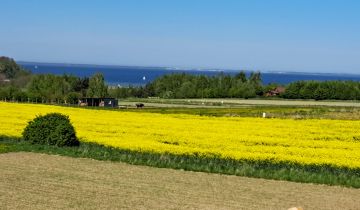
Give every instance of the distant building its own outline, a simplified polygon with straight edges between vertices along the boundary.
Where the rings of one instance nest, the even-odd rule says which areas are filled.
[[[118,100],[114,98],[83,98],[79,100],[79,105],[82,106],[90,106],[107,107],[118,107]]]
[[[265,93],[265,96],[269,97],[270,96],[277,96],[285,92],[285,88],[280,86],[276,87],[276,88]]]

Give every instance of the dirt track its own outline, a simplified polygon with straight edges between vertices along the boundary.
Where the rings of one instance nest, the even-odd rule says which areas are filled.
[[[190,172],[168,169],[162,169],[143,166],[137,166],[120,163],[96,161],[89,159],[81,159],[32,153],[9,153],[0,155],[0,209],[112,209],[116,208],[129,209],[285,209],[295,206],[300,206],[305,209],[360,209],[360,190],[320,185],[305,184],[213,174]]]
[[[144,99],[143,101],[147,106],[152,107],[172,107],[195,108],[208,108],[212,107],[221,108],[235,107],[248,106],[314,106],[337,107],[360,107],[360,101],[325,101],[303,100],[275,100],[253,99],[150,99],[148,100]],[[130,106],[135,107],[135,104],[141,102],[134,102],[120,101],[120,105]]]
[[[360,107],[360,103],[355,101],[324,101],[302,100],[264,100],[244,99],[195,99],[191,101],[197,102],[201,102],[202,101],[206,103],[218,103],[223,102],[224,104],[241,105],[266,105],[285,106],[326,106],[353,107]]]

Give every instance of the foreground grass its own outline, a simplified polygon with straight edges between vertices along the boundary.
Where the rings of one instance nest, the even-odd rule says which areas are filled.
[[[92,143],[83,143],[78,147],[60,147],[40,145],[32,145],[15,138],[3,136],[0,139],[0,153],[15,152],[30,152],[50,154],[54,154],[72,157],[89,158],[100,160],[119,161],[136,165],[144,165],[162,168],[166,168],[181,169],[191,171],[197,171],[242,176],[299,182],[324,184],[331,185],[340,185],[349,187],[360,188],[360,170],[352,170],[344,168],[335,168],[328,166],[305,166],[293,164],[291,165],[284,163],[259,162],[239,161],[228,159],[223,159],[216,157],[203,157],[194,155],[190,156],[186,155],[158,154],[143,152],[138,152],[108,147]]]

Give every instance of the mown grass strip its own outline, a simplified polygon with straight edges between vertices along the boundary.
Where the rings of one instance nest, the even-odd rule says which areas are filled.
[[[164,168],[182,169],[183,170],[224,174],[251,177],[309,183],[346,186],[347,187],[360,188],[360,170],[352,170],[345,168],[334,168],[327,166],[304,166],[292,164],[280,163],[276,164],[269,162],[260,162],[238,161],[230,159],[223,159],[215,157],[210,158],[208,157],[166,154],[159,154],[144,152],[139,152],[108,147],[92,143],[83,143],[78,147],[61,147],[41,145],[34,145],[24,142],[19,139],[11,137],[0,136],[0,153],[11,152],[17,152],[21,151],[61,155],[82,158],[90,158],[98,160],[119,161],[136,165],[143,165]]]
[[[243,105],[239,107],[214,107],[210,106],[205,108],[203,107],[192,108],[180,107],[147,107],[145,103],[145,108],[141,109],[136,109],[135,107],[123,109],[112,108],[108,107],[86,107],[75,105],[53,104],[41,104],[44,105],[66,107],[93,110],[103,110],[119,112],[119,111],[134,112],[156,113],[165,114],[185,114],[203,116],[221,117],[226,116],[257,117],[261,117],[264,112],[271,118],[282,118],[286,119],[290,118],[311,119],[333,119],[356,120],[360,120],[360,108],[358,107],[325,106],[320,107],[318,106],[301,105],[295,106],[296,105],[280,106],[282,107],[271,105]],[[146,101],[136,100],[146,103]]]

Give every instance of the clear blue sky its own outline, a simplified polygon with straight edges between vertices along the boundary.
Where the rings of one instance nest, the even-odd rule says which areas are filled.
[[[68,0],[0,0],[0,54],[12,57],[17,60],[51,62],[134,65],[229,68],[236,69],[287,71],[360,73],[360,0],[240,0]]]

